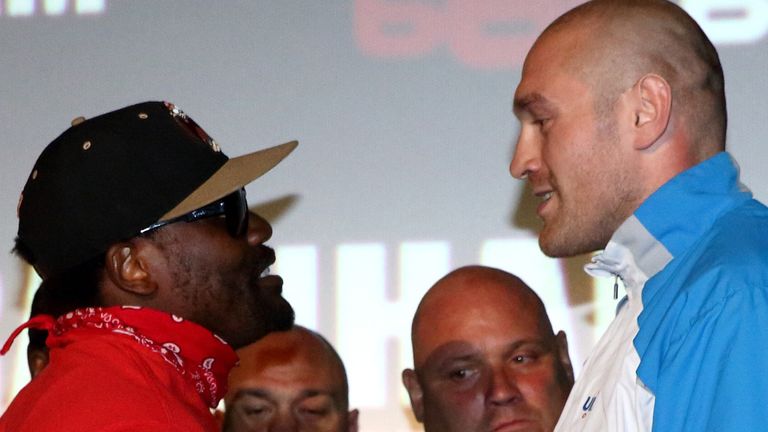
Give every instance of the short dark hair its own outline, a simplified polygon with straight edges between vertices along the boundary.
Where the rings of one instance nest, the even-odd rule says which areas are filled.
[[[100,281],[105,259],[103,254],[69,270],[43,280],[34,295],[30,310],[30,317],[42,314],[50,315],[57,317],[73,310],[86,307],[101,306],[99,291]],[[29,329],[29,335],[30,341],[28,349],[44,349],[48,331],[36,329]],[[19,252],[18,245],[14,250],[17,254],[23,257],[23,252]]]
[[[99,292],[100,282],[105,263],[106,254],[102,253],[78,265],[46,278],[40,285],[33,299],[31,310],[31,316],[44,313],[56,316],[75,309],[84,307],[101,306]],[[34,265],[35,259],[28,247],[17,236],[15,246],[12,252],[31,265]]]

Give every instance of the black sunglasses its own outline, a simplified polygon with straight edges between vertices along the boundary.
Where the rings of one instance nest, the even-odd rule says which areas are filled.
[[[141,230],[139,234],[145,234],[169,224],[183,221],[188,222],[224,215],[226,225],[228,232],[232,237],[237,238],[241,237],[247,230],[248,226],[248,208],[245,189],[241,188],[217,201],[183,215],[167,220],[157,222]]]

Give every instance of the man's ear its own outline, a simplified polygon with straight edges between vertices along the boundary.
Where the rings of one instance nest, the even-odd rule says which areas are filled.
[[[156,247],[148,241],[132,241],[114,244],[107,251],[106,256],[105,269],[107,276],[114,286],[126,293],[141,296],[148,296],[154,294],[157,290],[158,286],[152,275],[148,261],[155,252]]]
[[[359,428],[358,424],[359,416],[359,410],[357,409],[353,409],[348,412],[348,432],[358,432],[358,428]]]
[[[225,416],[225,411],[220,408],[222,407],[218,407],[214,410],[213,415],[215,420],[217,425],[218,425],[220,430],[224,430]]]
[[[668,82],[660,76],[655,74],[647,74],[640,79],[632,89],[634,122],[634,149],[643,150],[650,148],[663,135],[670,123],[672,103],[672,90]]]
[[[37,349],[32,349],[28,348],[27,355],[28,365],[30,372],[31,379],[33,379],[48,365],[49,361],[49,353],[47,348]]]
[[[417,377],[416,372],[412,369],[405,369],[402,373],[402,381],[409,395],[412,410],[416,420],[422,423],[424,411],[423,404],[423,391]]]
[[[574,374],[572,365],[568,351],[568,344],[566,335],[561,329],[556,336],[556,341],[558,350],[557,355],[557,359],[560,363],[565,373],[567,382],[569,389],[574,384]]]

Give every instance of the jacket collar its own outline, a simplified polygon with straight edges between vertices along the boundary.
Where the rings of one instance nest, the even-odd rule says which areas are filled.
[[[593,257],[592,262],[585,266],[585,271],[593,276],[618,276],[623,280],[631,298],[638,296],[646,280],[661,271],[673,258],[682,254],[707,231],[722,213],[751,198],[752,194],[739,180],[739,168],[729,153],[722,152],[717,155],[675,176],[650,196],[615,232],[605,249]]]

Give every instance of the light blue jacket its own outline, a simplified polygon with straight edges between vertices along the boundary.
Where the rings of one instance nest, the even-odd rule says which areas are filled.
[[[654,395],[653,431],[768,431],[768,208],[754,199],[749,191],[739,183],[737,165],[727,153],[720,154],[678,175],[651,195],[633,215],[669,254],[666,265],[647,281],[642,291],[643,309],[638,318],[639,329],[633,344],[641,360],[636,374]]]

